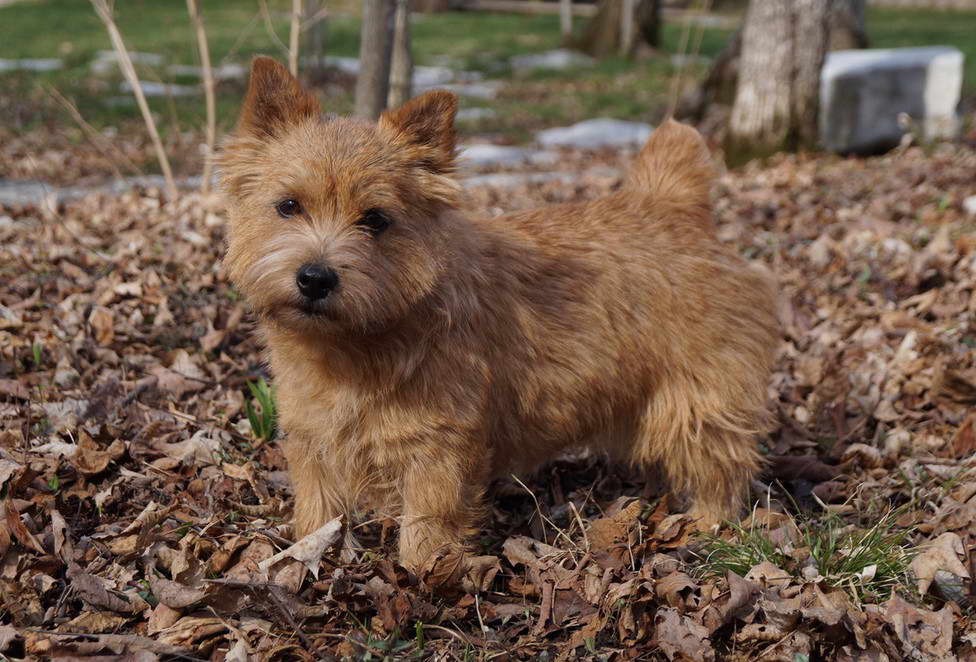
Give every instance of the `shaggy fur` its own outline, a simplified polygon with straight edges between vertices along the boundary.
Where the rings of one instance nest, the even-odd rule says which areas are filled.
[[[661,466],[675,488],[692,499],[691,511],[704,527],[737,515],[760,461],[753,435],[765,425],[766,386],[778,337],[771,282],[716,241],[708,205],[713,174],[707,149],[695,129],[669,121],[655,131],[621,190],[603,199],[479,220],[458,214],[459,186],[453,178],[455,96],[433,91],[383,115],[377,124],[350,119],[320,119],[317,102],[284,68],[269,58],[257,58],[237,133],[226,142],[221,158],[222,179],[229,196],[230,235],[225,267],[256,313],[276,380],[286,453],[295,490],[294,535],[303,536],[333,517],[368,506],[400,515],[400,561],[414,569],[441,548],[459,549],[476,525],[486,487],[494,477],[531,471],[565,450],[585,446],[641,467]],[[296,270],[310,262],[330,266],[339,276],[339,287],[317,306],[308,307],[296,288]],[[355,223],[366,210],[381,209],[394,224],[376,237]],[[283,198],[300,201],[302,213],[282,219],[275,207]]]

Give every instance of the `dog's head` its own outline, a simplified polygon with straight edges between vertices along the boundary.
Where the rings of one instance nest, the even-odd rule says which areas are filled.
[[[218,158],[221,181],[229,201],[229,241],[225,262],[229,275],[259,316],[300,332],[378,331],[397,320],[433,291],[443,271],[449,233],[443,212],[456,205],[460,187],[452,177],[454,165],[456,96],[448,92],[432,91],[382,115],[377,123],[341,118],[321,118],[317,100],[281,65],[271,58],[258,57],[253,62],[248,90],[236,131],[225,143]]]

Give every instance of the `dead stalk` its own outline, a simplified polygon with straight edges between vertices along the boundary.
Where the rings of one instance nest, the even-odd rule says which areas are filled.
[[[314,68],[319,69],[325,66],[324,54],[325,46],[326,21],[328,16],[328,9],[324,5],[324,0],[306,0],[306,16],[303,21],[301,31],[304,33],[310,30],[310,38],[306,39],[310,53],[308,60],[312,62]],[[316,8],[316,4],[323,5]]]
[[[299,38],[301,30],[302,0],[292,0],[292,6],[289,45],[289,70],[293,76],[297,76],[298,72],[299,44]]]
[[[267,32],[269,36],[287,56],[288,52],[288,49],[278,36],[278,35],[274,27],[273,21],[268,7],[267,0],[260,0],[259,6],[261,15]]]
[[[215,81],[211,63],[208,42],[203,21],[196,0],[187,0],[187,8],[193,22],[195,29],[201,64],[204,87],[207,118],[206,137],[206,152],[200,189],[203,194],[209,192],[212,169],[212,158],[216,136]]]
[[[97,14],[106,27],[116,53],[119,59],[123,74],[131,86],[154,146],[164,177],[168,196],[172,199],[177,196],[177,189],[169,163],[153,117],[149,108],[130,56],[112,16],[112,12],[106,0],[90,0]]]
[[[53,87],[44,84],[45,91],[56,101],[61,104],[83,131],[92,145],[109,163],[117,178],[121,180],[124,176],[117,161],[125,168],[142,175],[142,170],[134,163],[111,141],[86,121],[74,103]]]
[[[578,551],[583,551],[571,538],[566,532],[558,526],[548,517],[543,514],[539,501],[535,495],[527,485],[520,479],[512,473],[511,478],[516,482],[528,493],[533,500],[537,514],[543,524],[542,529],[545,544],[549,544],[545,534],[545,524],[548,524],[557,534],[557,538],[561,537],[570,545]]]

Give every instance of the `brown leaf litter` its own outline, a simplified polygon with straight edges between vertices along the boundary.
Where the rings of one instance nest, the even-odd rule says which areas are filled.
[[[279,446],[254,438],[246,419],[247,383],[264,373],[246,311],[218,265],[225,232],[217,198],[189,194],[165,203],[156,190],[83,198],[59,210],[24,208],[0,210],[0,597],[0,652],[8,658],[281,660],[343,658],[687,660],[732,659],[975,660],[976,472],[973,404],[976,400],[976,239],[961,201],[976,193],[976,152],[964,146],[943,146],[864,160],[785,156],[723,177],[716,193],[717,232],[742,254],[773,271],[780,281],[784,341],[769,392],[778,425],[761,441],[770,463],[754,494],[760,503],[745,526],[761,528],[798,568],[804,555],[793,513],[838,513],[846,527],[860,527],[892,507],[913,551],[912,579],[885,599],[860,604],[842,587],[831,587],[814,567],[802,574],[765,560],[744,571],[703,578],[692,524],[655,484],[590,456],[561,460],[524,485],[498,484],[490,516],[471,556],[441,555],[417,578],[395,564],[393,529],[387,521],[331,522],[304,540],[292,542],[287,522],[291,492]],[[488,215],[543,203],[596,197],[618,185],[625,155],[565,153],[560,167],[580,171],[578,186],[550,183],[470,191],[470,207]]]

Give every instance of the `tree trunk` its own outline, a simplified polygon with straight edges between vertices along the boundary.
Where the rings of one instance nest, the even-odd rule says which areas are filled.
[[[737,86],[742,44],[742,28],[736,32],[713,62],[703,83],[684,97],[678,107],[678,115],[697,123],[714,124],[725,124],[721,117],[733,103]],[[832,0],[829,18],[830,39],[828,50],[867,47],[865,25],[865,0]]]
[[[636,19],[637,29],[639,33],[638,41],[645,43],[654,48],[659,48],[661,44],[661,0],[644,0],[638,3],[636,11]]]
[[[742,40],[742,29],[740,28],[732,36],[714,60],[702,84],[690,91],[678,104],[676,115],[697,124],[702,122],[709,110],[717,107],[730,108],[734,100],[738,76],[738,71]]]
[[[363,5],[360,54],[360,69],[355,92],[355,116],[365,119],[374,120],[385,110],[388,97],[395,11],[396,5],[389,0],[363,0]]]
[[[621,54],[632,56],[640,44],[647,44],[655,48],[659,44],[660,17],[660,0],[601,0],[596,13],[587,25],[583,35],[575,44],[576,48],[594,57],[600,58]],[[637,6],[632,15],[625,17],[625,8]]]
[[[415,0],[414,5],[414,9],[419,12],[438,12],[445,11],[452,8],[452,0]]]
[[[736,163],[782,150],[813,147],[816,142],[820,74],[828,42],[828,18],[832,0],[753,0],[749,6],[743,29],[738,81],[726,143],[726,154],[731,163]]]
[[[312,64],[312,69],[317,70],[323,69],[325,65],[325,48],[327,25],[327,18],[324,0],[305,0],[305,16],[304,21],[309,23],[306,40],[307,44],[302,47],[309,54],[309,60]]]
[[[819,130],[818,122],[821,74],[829,40],[829,18],[834,0],[794,0],[794,22],[795,30],[793,56],[794,74],[791,93],[791,125],[790,129],[793,148],[813,149],[817,146]]]
[[[573,19],[573,9],[572,4],[573,0],[560,0],[560,19],[561,33],[563,41],[566,42],[571,39],[572,35]]]
[[[410,0],[396,0],[396,10],[393,46],[388,103],[390,107],[400,106],[412,96],[413,60],[411,50],[410,17]]]
[[[635,17],[636,0],[620,0],[622,6],[621,11],[620,36],[620,53],[621,57],[629,57],[633,52],[636,43],[635,38],[636,38],[634,21]]]
[[[868,48],[869,44],[866,28],[865,16],[866,0],[834,0],[829,19],[830,38],[828,50],[832,51],[837,50]]]

